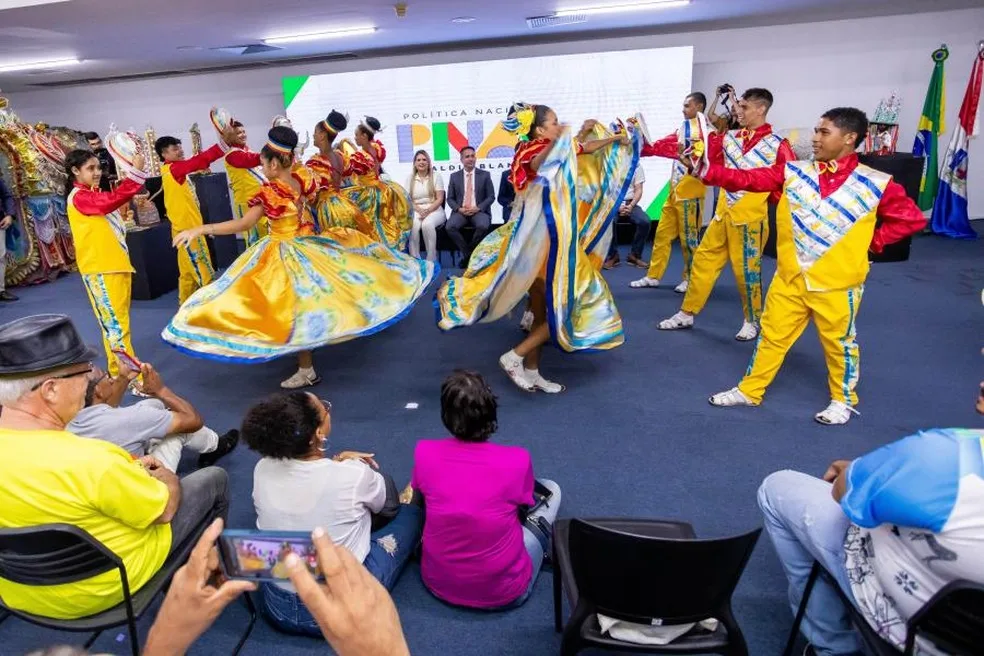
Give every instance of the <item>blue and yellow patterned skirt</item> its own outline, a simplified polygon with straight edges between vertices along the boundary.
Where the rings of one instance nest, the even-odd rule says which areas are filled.
[[[240,256],[218,280],[191,295],[161,334],[165,342],[190,355],[224,361],[251,363],[268,361],[289,354],[334,344],[379,332],[405,317],[437,273],[436,265],[398,253],[356,230],[334,228],[321,235],[286,238],[266,236]]]

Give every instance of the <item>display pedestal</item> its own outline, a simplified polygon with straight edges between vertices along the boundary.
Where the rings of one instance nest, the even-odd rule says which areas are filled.
[[[165,222],[154,226],[143,227],[127,232],[126,241],[131,263],[135,271],[132,281],[132,298],[136,300],[151,300],[177,289],[178,271],[176,250],[172,247],[171,226]]]
[[[859,158],[860,163],[892,176],[895,181],[903,186],[910,199],[917,200],[923,167],[923,158],[914,156],[910,153],[895,153],[887,155],[861,154]],[[886,246],[881,254],[871,256],[871,262],[895,262],[908,260],[910,255],[911,236],[899,242]],[[776,258],[776,206],[769,205],[768,219],[770,228],[769,236],[764,249],[764,254],[770,257]]]

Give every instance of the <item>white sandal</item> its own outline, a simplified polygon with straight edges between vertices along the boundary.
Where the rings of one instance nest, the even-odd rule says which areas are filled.
[[[629,285],[632,288],[653,288],[658,287],[660,283],[660,279],[651,278],[646,276],[644,277],[630,282]]]
[[[817,422],[826,425],[840,425],[848,423],[852,414],[861,415],[856,409],[840,401],[832,400],[828,406],[822,411],[816,414],[814,418]]]
[[[683,312],[681,310],[668,319],[661,321],[658,325],[659,330],[672,330],[689,329],[693,327],[694,323],[694,317]]]

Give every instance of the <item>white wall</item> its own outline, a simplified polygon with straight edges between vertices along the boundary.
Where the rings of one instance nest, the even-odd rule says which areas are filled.
[[[526,54],[556,54],[694,44],[694,87],[710,94],[719,83],[729,82],[739,89],[751,86],[766,86],[777,98],[770,119],[777,128],[809,127],[827,107],[852,104],[872,113],[881,98],[898,89],[902,97],[900,150],[910,150],[932,68],[930,53],[945,41],[951,50],[947,66],[947,134],[941,139],[941,155],[949,140],[984,24],[984,8],[888,17],[572,42],[523,47]],[[56,89],[10,92],[11,106],[23,119],[104,131],[111,122],[142,131],[149,122],[159,135],[172,133],[186,140],[192,122],[201,124],[207,144],[209,137],[207,110],[215,103],[228,108],[253,128],[254,142],[273,116],[283,112],[280,80],[283,76],[516,57],[515,47],[357,60],[317,65],[298,65]],[[972,145],[973,157],[969,181],[971,217],[984,217],[984,145]],[[530,100],[535,100],[536,81],[530,80]],[[372,108],[338,108],[368,111]]]

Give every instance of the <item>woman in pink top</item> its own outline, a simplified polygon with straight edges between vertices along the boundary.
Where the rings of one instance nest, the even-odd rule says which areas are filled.
[[[531,458],[524,448],[495,444],[488,441],[497,429],[497,400],[480,374],[456,370],[443,382],[441,393],[441,420],[454,437],[441,440],[424,440],[416,444],[412,485],[425,506],[421,573],[426,588],[439,599],[454,605],[493,610],[517,607],[528,599],[549,547],[549,537],[561,500],[560,488],[553,481],[539,480],[536,493]]]

